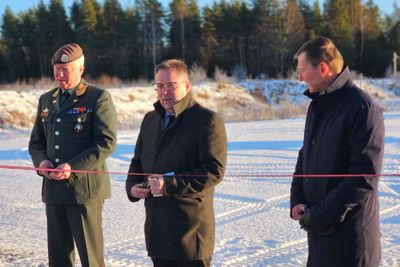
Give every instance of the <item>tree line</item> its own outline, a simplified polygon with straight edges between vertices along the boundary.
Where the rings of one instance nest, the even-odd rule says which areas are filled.
[[[196,0],[172,0],[167,9],[157,0],[136,0],[133,5],[123,8],[118,0],[104,0],[101,4],[95,0],[87,0],[75,1],[67,12],[62,0],[51,0],[47,5],[41,0],[37,6],[15,14],[7,6],[2,18],[0,42],[0,83],[52,77],[51,56],[62,45],[69,42],[78,42],[85,50],[86,74],[95,79],[103,74],[123,80],[152,79],[154,65],[167,58],[181,58],[191,67],[196,65],[203,68],[210,78],[218,69],[238,78],[282,78],[290,76],[295,69],[293,55],[303,42],[318,35],[322,35],[332,38],[342,52],[346,62],[351,69],[372,77],[383,77],[391,63],[393,52],[400,54],[400,9],[395,4],[393,14],[382,14],[373,0],[369,0],[364,4],[359,0],[325,0],[321,8],[318,0],[312,3],[307,0],[235,0],[231,1],[221,0],[200,9]]]

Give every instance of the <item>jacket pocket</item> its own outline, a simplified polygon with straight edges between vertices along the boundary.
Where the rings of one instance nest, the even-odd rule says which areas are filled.
[[[88,186],[89,198],[92,197],[94,197],[98,195],[97,182],[97,178],[95,174],[88,174],[87,177]]]
[[[82,203],[89,199],[90,197],[89,179],[87,174],[85,175],[80,175],[79,178],[75,176],[74,178],[74,182],[75,198],[78,203]]]
[[[53,115],[54,114],[50,113],[44,117],[42,115],[41,121],[43,129],[44,134],[47,138],[49,132],[53,132],[51,128],[49,127],[52,127]]]

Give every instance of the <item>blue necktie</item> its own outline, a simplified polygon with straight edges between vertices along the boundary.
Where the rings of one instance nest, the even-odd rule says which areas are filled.
[[[166,128],[168,128],[173,122],[175,118],[175,116],[173,115],[168,115],[167,118],[168,116],[168,121],[166,125]]]

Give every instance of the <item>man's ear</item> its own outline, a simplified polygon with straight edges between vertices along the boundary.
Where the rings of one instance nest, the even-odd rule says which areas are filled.
[[[84,64],[80,65],[79,69],[81,76],[83,74],[84,70],[84,65],[82,65]]]
[[[186,92],[188,93],[190,90],[191,84],[189,80],[187,80],[185,85],[186,87]]]
[[[326,77],[329,73],[329,69],[328,65],[324,62],[322,62],[318,65],[320,66],[320,70],[321,76]]]

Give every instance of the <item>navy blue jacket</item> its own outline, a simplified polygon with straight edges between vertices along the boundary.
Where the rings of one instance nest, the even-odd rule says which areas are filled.
[[[302,203],[309,209],[307,223],[312,224],[319,231],[308,231],[309,254],[307,266],[378,266],[380,259],[380,238],[378,192],[379,176],[336,177],[333,175],[329,177],[315,178],[305,176],[293,179],[291,189],[291,210],[296,205]],[[376,174],[380,172],[383,158],[384,140],[384,130],[383,115],[381,110],[368,94],[361,90],[351,81],[347,68],[339,77],[344,85],[330,93],[321,95],[305,92],[312,100],[307,114],[303,146],[299,152],[295,174]]]

